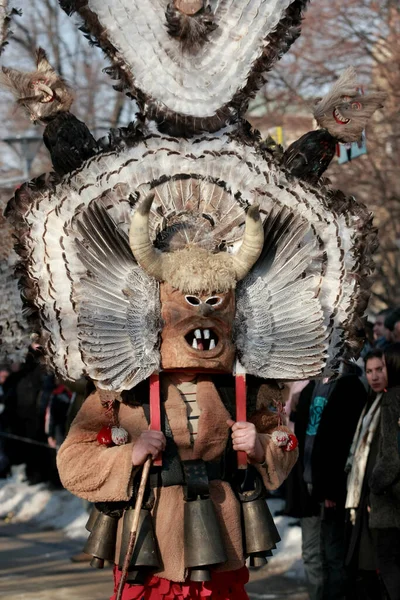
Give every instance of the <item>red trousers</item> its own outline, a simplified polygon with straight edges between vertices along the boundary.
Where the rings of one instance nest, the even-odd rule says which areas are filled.
[[[126,582],[121,600],[212,600],[249,600],[244,587],[249,578],[248,569],[243,567],[234,571],[219,572],[213,573],[211,581],[205,582],[196,582],[186,581],[182,583],[175,582],[154,576],[150,576],[145,585],[132,585]],[[116,600],[116,595],[119,581],[122,573],[115,566],[114,571],[114,593],[110,600]]]

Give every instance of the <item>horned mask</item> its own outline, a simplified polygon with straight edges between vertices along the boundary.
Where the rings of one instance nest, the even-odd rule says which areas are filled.
[[[235,356],[235,347],[233,341],[233,327],[235,312],[235,292],[236,282],[244,278],[257,260],[263,248],[264,236],[262,224],[257,206],[252,206],[247,213],[245,231],[241,247],[236,255],[230,255],[226,252],[213,253],[194,245],[172,252],[162,252],[156,249],[150,241],[149,230],[149,213],[155,195],[149,195],[133,216],[130,231],[130,244],[134,257],[145,272],[160,282],[161,316],[162,320],[161,343],[161,365],[163,369],[179,369],[214,370],[231,372]]]

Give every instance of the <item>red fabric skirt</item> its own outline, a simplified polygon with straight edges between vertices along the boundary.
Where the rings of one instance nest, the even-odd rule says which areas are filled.
[[[145,585],[132,585],[128,583],[125,584],[122,596],[122,600],[212,600],[249,600],[244,587],[249,578],[248,568],[242,567],[241,569],[223,572],[213,572],[211,581],[205,582],[197,582],[187,581],[179,583],[154,576],[150,576]],[[115,567],[114,570],[114,593],[110,600],[116,600],[118,585],[121,575],[121,571]]]

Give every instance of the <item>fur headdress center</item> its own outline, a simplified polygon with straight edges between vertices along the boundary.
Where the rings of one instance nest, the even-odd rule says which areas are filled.
[[[166,254],[164,277],[169,284],[184,293],[191,294],[208,292],[213,293],[218,292],[222,293],[235,288],[236,284],[236,278],[235,271],[232,261],[232,257],[226,252],[212,253],[202,248],[192,246]]]

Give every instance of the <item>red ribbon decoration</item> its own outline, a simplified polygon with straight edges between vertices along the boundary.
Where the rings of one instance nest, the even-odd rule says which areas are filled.
[[[150,377],[150,397],[149,401],[150,407],[150,430],[161,431],[161,419],[160,396],[160,390],[159,373],[153,373]],[[153,460],[153,465],[158,467],[162,466],[162,462],[161,453]]]
[[[245,373],[240,373],[235,375],[235,385],[236,407],[236,421],[241,421],[246,422],[247,418],[247,409],[246,402],[247,404],[246,389],[246,377]],[[237,457],[238,469],[247,469],[248,462],[247,461],[247,456],[246,452],[242,451],[237,451]]]

